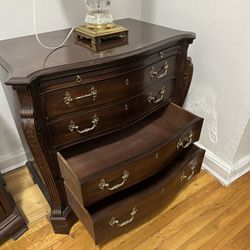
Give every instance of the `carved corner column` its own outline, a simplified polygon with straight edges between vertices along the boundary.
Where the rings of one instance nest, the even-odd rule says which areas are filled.
[[[186,97],[191,84],[192,79],[193,75],[193,65],[191,57],[188,57],[186,61],[186,63],[184,73],[182,89],[181,97],[180,102],[182,106]]]
[[[191,57],[187,57],[187,53],[188,47],[190,43],[189,43],[185,41],[185,45],[183,47],[183,51],[182,49],[179,61],[180,60],[179,70],[178,75],[176,87],[176,91],[175,98],[174,102],[180,106],[183,106],[183,104],[186,98],[188,91],[190,87],[193,75],[193,65]]]
[[[51,216],[51,222],[54,229],[55,233],[68,233],[73,225],[77,221],[76,217],[71,209],[67,204],[63,182],[61,178],[57,176],[55,169],[57,168],[57,162],[52,163],[50,157],[50,153],[46,146],[46,142],[40,130],[39,122],[34,111],[34,105],[30,91],[27,86],[16,86],[12,88],[17,91],[17,92],[21,106],[20,114],[22,121],[22,125],[28,144],[42,176],[44,181],[50,198]]]

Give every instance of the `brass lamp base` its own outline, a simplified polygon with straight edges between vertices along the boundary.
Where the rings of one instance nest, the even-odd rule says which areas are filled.
[[[128,29],[122,26],[111,23],[112,24],[98,25],[91,25],[87,24],[76,27],[74,30],[75,35],[77,43],[81,43],[87,47],[96,51],[99,50],[102,46],[102,44],[107,43],[111,44],[111,40],[116,40],[115,44],[117,44],[117,40],[121,40],[122,44],[126,43],[127,40],[128,42]]]

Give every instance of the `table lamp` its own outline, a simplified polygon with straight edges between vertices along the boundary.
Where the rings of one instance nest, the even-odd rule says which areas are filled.
[[[117,25],[113,22],[113,18],[110,11],[111,0],[85,0],[87,7],[88,11],[85,20],[85,24],[77,27],[75,29],[76,36],[79,41],[86,39],[89,39],[92,44],[97,44],[102,43],[102,41],[116,37],[121,38],[127,37],[128,33],[128,29],[119,25]]]

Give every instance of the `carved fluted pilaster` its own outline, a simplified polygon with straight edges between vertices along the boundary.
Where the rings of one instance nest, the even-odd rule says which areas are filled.
[[[180,99],[181,105],[183,104],[187,95],[188,91],[189,90],[192,79],[193,73],[193,65],[192,60],[189,56],[186,61],[184,73],[183,83],[182,87],[182,91]]]
[[[17,92],[21,106],[20,115],[22,119],[22,124],[25,135],[30,148],[33,155],[37,163],[42,176],[46,185],[51,201],[51,208],[53,214],[61,214],[63,209],[57,187],[47,159],[44,153],[43,144],[42,138],[38,136],[38,130],[36,124],[36,120],[32,98],[30,93],[26,86],[19,86],[14,88]]]
[[[186,98],[191,82],[193,74],[193,66],[191,58],[186,56],[187,50],[187,48],[185,48],[182,53],[181,57],[180,58],[180,62],[181,62],[178,68],[179,68],[178,78],[176,84],[175,96],[174,101],[177,105],[182,106]]]

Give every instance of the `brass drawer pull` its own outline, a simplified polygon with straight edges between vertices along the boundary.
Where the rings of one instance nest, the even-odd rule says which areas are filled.
[[[98,186],[100,186],[98,187],[102,190],[104,190],[105,186],[109,191],[111,191],[115,190],[123,186],[128,179],[129,177],[129,173],[126,169],[121,177],[123,181],[121,183],[117,184],[112,187],[108,187],[111,185],[109,183],[105,183],[107,182],[103,179],[101,181]]]
[[[153,96],[151,92],[149,94],[148,100],[150,104],[152,102],[156,104],[160,102],[164,99],[164,94],[165,96],[166,92],[164,85],[161,89],[160,93],[159,91],[160,97],[156,98],[158,97]]]
[[[94,130],[97,126],[99,119],[95,114],[92,121],[91,121],[93,125],[92,126],[92,127],[84,129],[85,130],[79,130],[79,126],[74,124],[76,123],[72,120],[71,120],[69,125],[68,128],[70,132],[73,132],[75,130],[80,134],[88,133],[90,131]]]
[[[188,176],[187,177],[185,170],[183,173],[181,177],[180,178],[181,181],[188,180],[186,181],[192,180],[190,179],[194,176],[195,172],[195,169],[196,167],[192,165],[191,167],[191,171],[192,171],[190,175]]]
[[[121,223],[114,217],[112,217],[109,223],[110,227],[111,226],[117,225],[118,227],[122,227],[127,225],[133,221],[134,219],[134,217],[137,212],[137,208],[133,208],[130,214],[131,216],[132,217],[128,220]]]
[[[187,148],[188,147],[192,144],[193,140],[193,133],[191,130],[188,135],[187,134],[184,138],[180,138],[177,144],[177,151],[180,147],[184,148]]]
[[[152,78],[157,77],[155,78],[161,79],[167,75],[169,66],[167,59],[166,61],[162,68],[161,68],[159,72],[155,71],[155,69],[153,65],[150,72],[151,79]],[[160,74],[160,73],[163,69],[164,72]]]
[[[72,98],[71,94],[67,91],[65,94],[64,101],[64,103],[70,107],[71,102],[77,101],[77,100],[86,98],[91,97],[92,97],[93,101],[95,101],[97,96],[97,91],[94,87],[93,85],[91,88],[91,89],[90,93],[83,95],[78,97]]]

